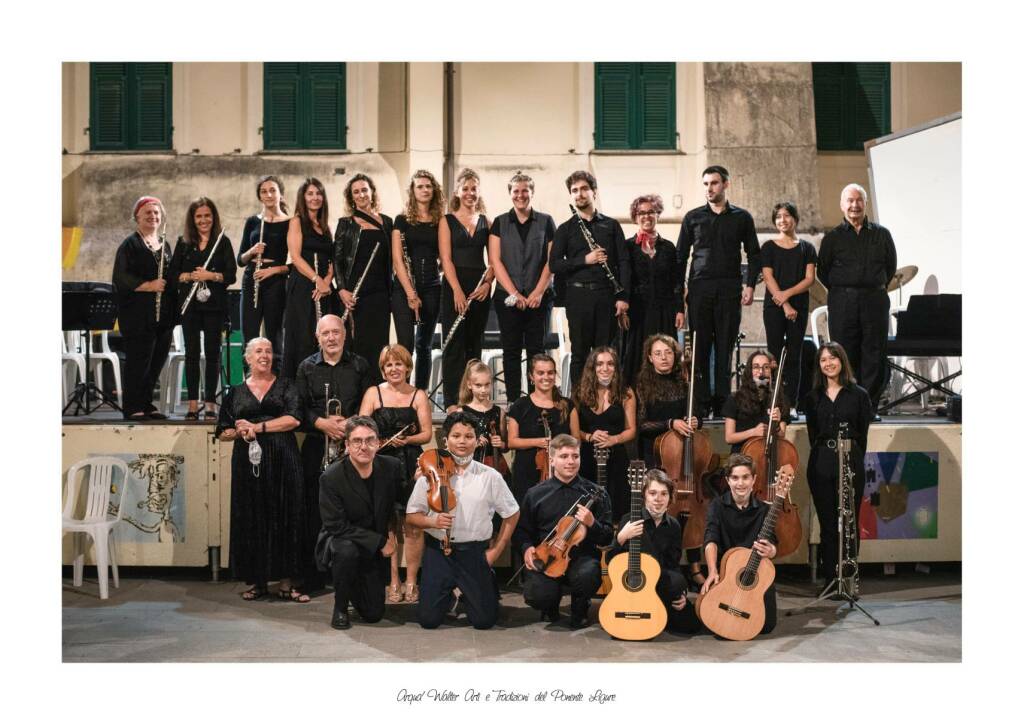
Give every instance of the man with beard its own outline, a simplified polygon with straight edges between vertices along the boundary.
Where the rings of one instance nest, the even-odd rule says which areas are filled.
[[[594,347],[610,345],[616,333],[616,320],[621,320],[629,308],[631,266],[622,228],[616,220],[597,211],[595,205],[597,180],[590,172],[580,170],[572,173],[566,180],[566,185],[583,226],[575,217],[563,222],[556,230],[549,260],[549,268],[556,277],[556,289],[565,288],[564,300],[572,348],[570,375],[574,385],[578,381],[588,355]],[[617,295],[603,263],[611,270],[622,289]],[[599,248],[592,251],[582,231],[586,228]]]
[[[739,330],[741,305],[750,305],[760,269],[760,248],[752,216],[747,211],[729,203],[726,196],[729,185],[729,172],[717,164],[704,170],[702,177],[707,203],[688,212],[684,217],[677,242],[678,261],[685,268],[691,256],[686,298],[687,311],[690,327],[697,335],[695,354],[697,361],[697,402],[716,416],[721,415],[723,404],[730,390],[730,358]],[[710,355],[713,344],[715,353],[714,394],[710,392]],[[746,253],[748,265],[745,284],[741,279],[741,247]]]
[[[674,493],[674,483],[663,470],[655,468],[648,470],[644,476],[642,492],[643,498],[642,519],[630,522],[630,514],[626,514],[620,522],[614,545],[608,553],[608,561],[618,555],[628,553],[630,539],[641,536],[641,552],[652,556],[660,565],[661,575],[654,589],[668,612],[668,628],[672,631],[691,634],[699,631],[700,625],[693,608],[686,599],[687,581],[680,569],[682,531],[679,522],[675,517],[667,515],[668,505]]]
[[[779,435],[783,437],[790,418],[790,406],[784,391],[780,390],[779,399],[769,415],[776,362],[771,353],[757,349],[748,357],[739,389],[730,396],[723,407],[722,414],[725,420],[725,441],[732,446],[732,453],[739,453],[746,440],[766,437],[769,420],[779,421]]]
[[[423,475],[417,480],[406,507],[406,523],[426,530],[425,545],[418,616],[421,626],[429,630],[438,627],[455,602],[454,589],[458,589],[470,624],[477,630],[489,629],[495,624],[498,613],[498,592],[492,566],[508,544],[519,518],[519,506],[501,475],[494,469],[473,459],[473,454],[477,444],[477,434],[473,419],[461,411],[448,415],[441,430],[447,451],[438,452],[443,456],[449,455],[454,459],[455,473],[449,483],[456,498],[454,510],[447,514],[431,511],[427,499],[429,484]],[[499,531],[492,543],[492,519],[496,512],[502,519]],[[451,553],[446,556],[442,544],[447,530],[450,536]]]

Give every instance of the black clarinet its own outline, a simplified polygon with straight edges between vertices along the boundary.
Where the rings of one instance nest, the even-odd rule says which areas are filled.
[[[570,209],[578,222],[585,241],[586,241],[592,252],[603,248],[598,245],[585,225],[581,217],[579,216],[577,208],[572,204],[570,204]],[[606,260],[600,263],[613,287],[614,294],[620,294],[624,289],[614,275]]]

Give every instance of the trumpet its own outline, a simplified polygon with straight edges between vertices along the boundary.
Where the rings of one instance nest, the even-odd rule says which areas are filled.
[[[380,247],[379,241],[373,249],[364,269],[352,292],[354,302],[358,301],[359,292],[377,252]],[[346,308],[342,316],[342,323],[346,322],[350,315],[351,309]]]
[[[254,291],[253,295],[254,309],[258,307],[258,301],[260,281],[259,278],[255,277],[255,273],[261,270],[263,260],[261,251],[256,258],[254,273]],[[265,211],[260,214],[260,231],[258,243],[263,244],[264,224]]]
[[[570,203],[570,209],[578,222],[583,236],[591,251],[604,250],[596,242],[580,216],[576,207]],[[606,261],[600,263],[613,288],[614,294],[620,294],[624,289],[615,276]]]
[[[325,434],[325,442],[324,451],[321,464],[321,470],[324,471],[327,467],[341,456],[341,441],[334,440]],[[341,415],[342,404],[340,400],[330,396],[330,383],[325,383],[325,410],[324,417],[328,418]]]
[[[469,308],[474,300],[468,300],[466,309],[458,315],[443,342],[442,341],[441,351],[442,355],[453,338],[454,334],[467,315]],[[488,271],[486,268],[477,285],[472,289],[475,290],[484,283]]]

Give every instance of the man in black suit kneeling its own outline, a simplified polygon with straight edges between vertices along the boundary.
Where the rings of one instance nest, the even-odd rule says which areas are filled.
[[[383,617],[385,609],[385,588],[388,577],[388,558],[396,553],[395,503],[399,488],[403,485],[401,465],[396,459],[375,457],[380,441],[377,426],[370,417],[354,416],[346,421],[344,433],[347,444],[347,454],[329,467],[320,477],[320,508],[322,524],[316,547],[316,556],[319,569],[331,572],[335,591],[335,604],[330,626],[336,629],[347,629],[352,626],[347,611],[350,600],[364,622],[375,623]]]

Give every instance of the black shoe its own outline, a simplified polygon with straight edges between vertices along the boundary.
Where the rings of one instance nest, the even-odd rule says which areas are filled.
[[[188,411],[184,416],[184,420],[189,421],[199,421],[199,411]]]
[[[147,415],[149,419],[158,420],[165,420],[169,417],[167,415],[159,411],[154,409],[155,410],[148,411]]]
[[[555,606],[541,611],[541,621],[544,621],[554,623],[560,620],[561,616],[558,606]]]
[[[569,627],[574,630],[582,629],[587,627],[591,624],[586,614],[579,615],[573,614],[570,619]]]
[[[337,630],[346,630],[351,628],[351,622],[347,611],[341,610],[334,610],[330,625],[333,628]]]

